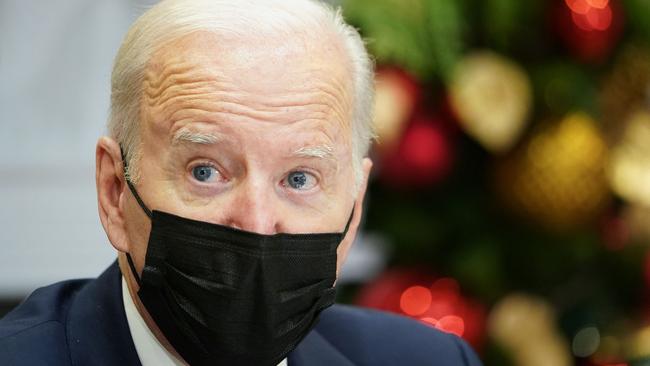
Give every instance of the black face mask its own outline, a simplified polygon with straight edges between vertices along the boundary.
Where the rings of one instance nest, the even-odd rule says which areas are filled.
[[[131,256],[126,254],[132,272],[140,287],[137,295],[166,338],[185,361],[192,365],[276,365],[291,352],[313,327],[320,312],[334,303],[337,256],[337,248],[347,232],[353,214],[342,233],[264,235],[215,224],[193,220],[154,210],[150,211],[138,195],[136,189],[127,178],[127,184],[140,206],[151,219],[151,229],[142,277],[137,274]]]

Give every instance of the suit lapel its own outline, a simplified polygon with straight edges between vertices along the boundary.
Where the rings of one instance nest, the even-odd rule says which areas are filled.
[[[354,364],[329,342],[314,328],[303,340],[294,351],[291,352],[288,357],[288,366],[329,366],[333,365],[342,366],[354,366]]]
[[[131,337],[123,306],[121,286],[121,274],[116,261],[99,277],[95,280],[91,281],[76,294],[71,306],[66,323],[66,328],[72,365],[141,365]]]

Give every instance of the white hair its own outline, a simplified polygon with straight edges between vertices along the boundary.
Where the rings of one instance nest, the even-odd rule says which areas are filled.
[[[128,160],[127,177],[136,182],[140,176],[137,168],[141,154],[140,142],[141,102],[145,69],[153,54],[164,45],[196,31],[208,31],[224,36],[249,36],[255,34],[271,35],[278,34],[285,37],[295,37],[295,30],[306,30],[311,33],[318,32],[331,32],[340,39],[349,59],[350,71],[353,81],[353,105],[351,129],[352,164],[357,190],[362,180],[361,160],[367,155],[374,134],[372,112],[374,93],[374,65],[365,48],[364,42],[356,29],[345,23],[340,10],[315,0],[163,0],[143,14],[130,28],[117,54],[112,74],[111,110],[108,125],[109,134],[121,145]],[[322,38],[317,35],[313,39]]]

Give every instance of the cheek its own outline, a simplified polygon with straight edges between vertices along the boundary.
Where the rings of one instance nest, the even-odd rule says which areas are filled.
[[[140,271],[144,264],[151,226],[151,222],[134,199],[129,200],[127,209],[125,212],[126,217],[125,217],[128,245],[129,251],[138,269]]]

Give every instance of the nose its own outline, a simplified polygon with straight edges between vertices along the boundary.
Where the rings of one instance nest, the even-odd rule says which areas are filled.
[[[226,225],[242,230],[268,235],[278,233],[280,229],[278,210],[278,203],[275,196],[273,186],[260,179],[249,178],[243,181],[233,192],[233,197],[226,213]]]

